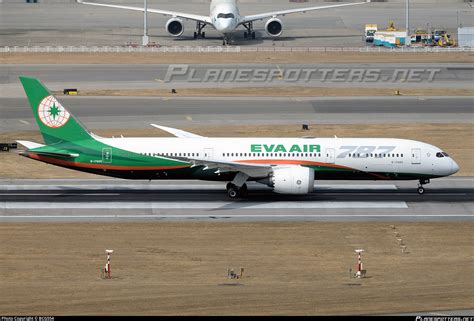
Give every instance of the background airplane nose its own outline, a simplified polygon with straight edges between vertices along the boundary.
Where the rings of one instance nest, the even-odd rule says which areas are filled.
[[[454,174],[458,172],[460,168],[458,164],[453,160],[451,158],[452,163],[451,170],[452,170],[452,174]]]
[[[232,21],[229,19],[221,19],[218,23],[218,29],[222,32],[227,32],[232,31],[231,24],[232,26]]]

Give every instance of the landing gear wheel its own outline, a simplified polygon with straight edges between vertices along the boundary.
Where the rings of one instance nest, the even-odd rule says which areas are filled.
[[[203,31],[201,35],[204,40],[206,37],[205,31],[204,33]]]
[[[248,36],[247,32],[244,32],[244,37],[246,40]]]
[[[254,39],[256,39],[256,35],[255,32],[252,32],[252,39],[256,40]]]
[[[246,198],[248,195],[248,191],[247,186],[245,183],[239,190],[239,196],[243,198]]]
[[[423,185],[431,183],[429,179],[420,179],[419,181],[417,193],[421,195],[424,194],[425,190],[423,187]]]
[[[198,37],[198,36],[197,32],[194,32],[194,39],[197,39]]]
[[[234,199],[238,197],[239,196],[239,192],[238,187],[230,183],[228,184],[227,185],[227,190],[228,196],[232,199]]]

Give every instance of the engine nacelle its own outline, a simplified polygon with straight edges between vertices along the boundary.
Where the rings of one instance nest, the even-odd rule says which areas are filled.
[[[169,34],[175,37],[177,37],[181,36],[184,32],[184,26],[182,20],[177,18],[172,18],[168,20],[166,24],[166,29]]]
[[[298,166],[290,166],[286,167],[282,166],[278,166],[273,168],[273,172],[270,177],[269,182],[269,186],[273,188],[274,192],[282,194],[306,194],[314,191],[314,170],[310,168],[306,167]]]
[[[276,18],[272,18],[268,20],[265,25],[265,30],[268,35],[274,37],[278,37],[282,34],[283,30],[283,24],[281,20]]]

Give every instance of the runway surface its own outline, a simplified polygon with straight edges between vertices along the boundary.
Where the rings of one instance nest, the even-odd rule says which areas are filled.
[[[143,32],[143,15],[138,12],[74,4],[57,3],[51,4],[22,4],[2,3],[0,9],[0,28],[2,35],[0,39],[0,46],[53,45],[122,45],[128,42],[140,43]],[[257,39],[249,41],[243,38],[243,27],[233,37],[232,45],[249,46],[343,46],[352,47],[366,45],[362,38],[365,23],[374,23],[385,27],[389,20],[393,20],[399,29],[405,26],[405,4],[403,0],[396,3],[373,3],[366,5],[317,11],[304,14],[289,15],[281,18],[285,28],[281,37],[275,40],[265,34],[264,27],[266,20],[256,22],[254,26],[257,34]],[[434,5],[427,3],[412,3],[410,13],[411,25],[415,27],[440,26],[453,33],[460,22],[465,24],[472,19],[471,7],[466,3],[446,3],[439,1]],[[178,38],[169,37],[164,27],[169,18],[150,13],[148,18],[150,40],[166,46],[221,46],[222,37],[211,27],[205,27],[206,39],[193,40],[193,33],[195,29],[195,22],[184,21],[184,35]],[[332,4],[323,1],[300,3],[292,3],[287,0],[247,0],[240,3],[239,8],[242,15],[246,15],[285,9]],[[150,1],[149,7],[205,15],[209,15],[209,1],[171,1]],[[143,1],[135,0],[119,1],[126,5],[143,6]]]
[[[193,97],[171,98],[149,97],[59,97],[64,105],[90,129],[103,128],[147,128],[152,123],[178,127],[189,126],[215,125],[296,124],[308,123],[313,124],[361,124],[384,123],[474,123],[474,106],[472,97],[359,97],[333,98],[287,98],[257,97],[253,98],[239,97]],[[24,130],[38,130],[26,97],[21,98],[0,98],[0,133]]]
[[[61,91],[65,88],[77,88],[81,90],[122,89],[159,89],[180,88],[255,87],[284,86],[365,88],[368,96],[373,88],[441,88],[460,88],[473,89],[474,68],[472,64],[462,63],[439,64],[435,63],[402,63],[382,64],[378,63],[340,64],[320,64],[316,62],[312,64],[184,64],[174,65],[162,64],[106,65],[102,64],[54,65],[0,65],[0,92],[2,97],[22,97],[23,91],[18,76],[24,75],[37,77],[43,81],[49,89]]]
[[[474,179],[454,177],[434,180],[426,187],[426,195],[417,195],[415,182],[355,182],[321,181],[316,184],[314,193],[302,196],[280,195],[274,193],[268,188],[259,184],[249,183],[249,198],[242,200],[231,200],[227,198],[224,183],[192,181],[170,181],[132,182],[112,179],[100,180],[0,180],[0,221],[6,222],[15,221],[150,221],[207,221],[211,220],[232,221],[443,221],[474,221]]]

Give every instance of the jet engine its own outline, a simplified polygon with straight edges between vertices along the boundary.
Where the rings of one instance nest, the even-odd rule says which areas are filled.
[[[272,18],[268,20],[265,25],[265,30],[268,35],[274,37],[278,37],[282,34],[283,30],[283,25],[281,20],[276,18]]]
[[[172,18],[168,20],[166,24],[166,29],[169,34],[175,37],[178,37],[182,35],[184,31],[184,26],[182,20],[177,18]]]
[[[274,192],[282,194],[307,194],[313,192],[314,188],[314,176],[315,174],[313,169],[307,167],[297,166],[276,166],[268,179],[264,181],[259,181],[260,183],[264,183],[273,188]]]

